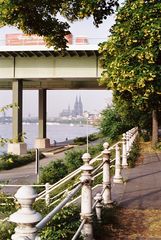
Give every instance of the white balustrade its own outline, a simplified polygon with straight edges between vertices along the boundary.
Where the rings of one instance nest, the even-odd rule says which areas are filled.
[[[45,197],[45,201],[47,207],[50,203],[50,194],[49,193],[50,185],[51,184],[47,183],[45,185],[46,194]]]
[[[117,144],[115,148],[115,174],[113,178],[113,182],[116,183],[123,183],[123,178],[121,174],[121,170],[120,155],[120,148],[118,144]]]
[[[97,219],[100,224],[101,222],[101,214],[103,206],[102,201],[103,199],[101,193],[97,193],[95,197],[94,198],[94,199],[96,202],[95,208],[96,212]]]
[[[124,132],[122,139],[122,166],[123,168],[127,168],[128,166],[127,159],[127,155],[126,140],[126,135]]]
[[[104,149],[103,153],[102,151],[103,157],[103,183],[102,183],[104,191],[103,194],[103,202],[104,206],[111,207],[113,202],[111,199],[111,185],[110,168],[110,150],[108,149],[109,147],[109,145],[106,141],[103,145]]]
[[[17,224],[17,226],[15,229],[15,234],[10,238],[13,240],[18,240],[22,239],[27,240],[27,239],[32,240],[36,240],[40,239],[38,236],[37,232],[37,228],[35,226],[41,219],[41,215],[34,210],[32,209],[32,205],[37,195],[35,191],[32,187],[28,186],[22,186],[17,192],[15,195],[16,198],[21,207],[18,211],[14,213],[9,217],[9,221],[13,222]]]
[[[110,164],[110,150],[115,149],[115,157],[111,162],[115,161],[115,174],[113,178],[113,183],[123,183],[123,178],[121,174],[121,162],[119,142],[115,144],[109,148],[109,144],[106,141],[103,145],[104,149],[101,154],[94,159],[91,160],[91,157],[89,153],[85,153],[82,157],[84,165],[74,172],[74,174],[72,173],[67,177],[63,179],[63,183],[67,178],[67,181],[72,177],[82,171],[80,179],[80,184],[74,185],[72,190],[65,197],[50,213],[41,220],[41,215],[32,209],[32,205],[37,197],[35,190],[30,186],[23,186],[19,189],[15,195],[21,207],[20,209],[9,217],[9,221],[16,223],[15,234],[10,238],[13,240],[38,240],[40,239],[37,232],[41,230],[54,215],[58,212],[65,206],[70,204],[73,197],[80,189],[82,186],[81,193],[81,224],[77,231],[72,239],[73,240],[77,239],[81,231],[83,236],[84,240],[93,240],[93,226],[92,221],[93,211],[95,207],[98,222],[102,223],[101,222],[101,212],[103,206],[110,207],[114,204],[111,198],[111,187]],[[128,165],[127,160],[128,153],[131,149],[136,137],[138,133],[138,128],[134,128],[129,131],[123,134],[122,143],[122,167],[127,169]],[[97,192],[96,196],[94,198],[95,201],[92,207],[92,181],[95,177],[100,175],[100,171],[103,171],[103,176],[102,189],[101,193]],[[51,192],[51,187],[47,182],[45,186],[45,191],[41,194],[45,199],[46,205],[49,205],[50,199],[49,192]],[[94,171],[91,165],[95,160],[97,158],[102,156],[102,161],[100,165],[96,167]],[[58,185],[61,183],[59,181]],[[56,185],[54,185],[55,190]],[[57,196],[59,196],[59,192]]]
[[[81,220],[84,221],[84,219],[86,220],[83,226],[82,233],[84,240],[93,240],[93,235],[92,216],[92,191],[91,187],[92,179],[91,173],[93,169],[93,168],[90,164],[89,166],[89,162],[91,158],[89,153],[85,153],[82,157],[84,164],[81,168],[82,172],[81,178],[80,179],[82,184],[81,197]]]

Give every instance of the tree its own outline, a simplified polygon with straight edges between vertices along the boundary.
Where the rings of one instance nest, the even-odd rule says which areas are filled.
[[[15,26],[20,29],[27,34],[36,34],[44,37],[48,45],[53,46],[56,48],[60,48],[65,49],[67,41],[64,37],[70,33],[69,28],[69,24],[60,20],[59,15],[63,16],[67,21],[72,22],[80,19],[87,18],[93,15],[94,23],[97,26],[109,15],[113,13],[115,9],[118,5],[118,0],[79,0],[81,1],[73,0],[32,0],[28,1],[24,0],[0,0],[0,26],[8,25]]]
[[[152,139],[154,145],[158,140],[157,132],[156,130],[158,122],[157,118],[158,112],[161,108],[161,46],[161,5],[159,0],[126,0],[124,6],[118,10],[115,24],[111,30],[111,36],[108,41],[100,45],[101,61],[104,70],[100,79],[100,84],[105,84],[108,88],[119,92],[121,98],[127,101],[131,101],[132,105],[140,109],[152,110],[154,119]]]
[[[107,107],[102,113],[102,117],[100,123],[100,129],[103,134],[103,135],[107,136],[111,139],[118,139],[119,135],[136,126],[137,125],[140,129],[144,129],[146,133],[142,134],[143,137],[147,139],[151,130],[151,126],[149,126],[149,124],[151,120],[151,116],[148,111],[143,111],[136,107],[132,106],[132,105],[131,101],[129,101],[125,100],[120,97],[119,93],[114,91],[113,96],[113,107],[111,108]]]

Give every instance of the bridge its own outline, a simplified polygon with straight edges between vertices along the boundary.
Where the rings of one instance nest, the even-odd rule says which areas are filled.
[[[46,98],[47,90],[74,89],[102,89],[104,88],[99,86],[97,80],[100,75],[102,70],[99,65],[98,46],[96,45],[70,45],[65,52],[55,51],[54,50],[43,45],[34,46],[0,46],[0,89],[12,89],[13,93],[13,103],[17,103],[17,106],[13,106],[13,138],[20,142],[22,134],[22,120],[23,104],[22,100],[23,96],[23,89],[38,90],[39,94],[39,130],[38,137],[36,140],[35,147],[42,148],[46,148],[50,146],[50,141],[46,135]],[[9,144],[9,151],[18,154],[22,154],[26,152],[26,143],[16,144]]]

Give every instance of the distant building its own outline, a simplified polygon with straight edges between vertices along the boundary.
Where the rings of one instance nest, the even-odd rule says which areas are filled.
[[[83,117],[83,105],[80,95],[78,100],[78,98],[77,95],[75,101],[74,105],[74,109],[72,110],[71,110],[69,105],[68,108],[63,110],[60,114],[60,117],[65,117],[67,118],[72,117],[76,118],[79,117]]]

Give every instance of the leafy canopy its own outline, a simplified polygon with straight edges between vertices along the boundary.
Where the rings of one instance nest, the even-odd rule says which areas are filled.
[[[127,0],[122,8],[118,12],[115,25],[111,28],[111,36],[108,41],[100,45],[101,61],[104,70],[100,79],[100,84],[105,84],[110,89],[118,91],[122,97],[128,101],[133,101],[135,106],[152,108],[159,105],[161,102],[161,33],[161,3],[157,0]]]
[[[67,41],[64,37],[70,33],[69,28],[69,24],[60,20],[59,15],[63,16],[67,21],[72,22],[80,19],[87,18],[93,15],[94,23],[97,26],[102,23],[103,19],[106,19],[107,16],[113,13],[115,9],[118,5],[118,0],[68,0],[32,0],[28,1],[24,0],[0,0],[0,26],[11,25],[21,29],[24,33],[29,34],[36,34],[40,36],[44,36],[47,44],[56,48],[65,48]]]

